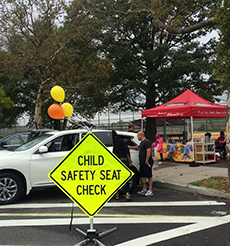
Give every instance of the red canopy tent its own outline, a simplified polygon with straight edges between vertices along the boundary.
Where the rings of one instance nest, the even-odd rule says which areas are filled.
[[[191,118],[191,127],[192,141],[193,139],[193,118],[226,118],[227,107],[216,104],[204,99],[188,89],[187,90],[175,98],[157,107],[145,110],[142,111],[142,117],[161,118]]]

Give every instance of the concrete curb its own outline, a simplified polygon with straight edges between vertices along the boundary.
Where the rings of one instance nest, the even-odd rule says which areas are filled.
[[[221,198],[230,199],[230,194],[215,190],[203,187],[199,187],[187,184],[185,186],[184,184],[172,183],[164,181],[154,181],[153,184],[154,187],[169,189],[174,190],[191,193],[196,194],[204,195],[205,196],[216,197]]]

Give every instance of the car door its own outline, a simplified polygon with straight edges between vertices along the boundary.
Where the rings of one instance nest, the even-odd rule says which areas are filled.
[[[36,187],[53,185],[53,183],[47,176],[48,174],[69,152],[79,140],[79,134],[65,134],[67,135],[57,137],[43,145],[48,148],[48,152],[44,153],[40,153],[37,149],[33,155],[32,155],[30,163],[30,175],[31,179],[32,187]]]
[[[133,162],[133,164],[132,165],[136,167],[138,171],[139,169],[139,159],[138,155],[139,151],[135,149],[130,149],[129,152],[130,150],[130,155]],[[137,146],[137,144],[133,141],[131,136],[122,135],[118,134],[118,138],[123,140],[126,144],[128,147],[128,145],[131,146]]]

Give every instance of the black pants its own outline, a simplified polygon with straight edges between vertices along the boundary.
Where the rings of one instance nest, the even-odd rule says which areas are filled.
[[[220,143],[222,144],[217,144],[215,148],[215,150],[219,152],[220,153],[220,157],[222,158],[226,158],[226,143]]]
[[[123,190],[126,194],[126,192],[129,192],[129,195],[131,193],[133,189],[131,185],[131,188],[129,185],[129,181],[123,186]],[[129,168],[129,163],[127,159],[125,158],[126,159],[122,158],[121,157],[121,161]]]

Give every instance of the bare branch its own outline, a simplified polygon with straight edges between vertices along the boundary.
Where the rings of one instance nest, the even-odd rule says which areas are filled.
[[[152,24],[157,24],[159,27],[168,32],[171,34],[182,34],[191,33],[197,30],[201,29],[205,27],[211,27],[216,25],[217,23],[214,21],[210,20],[206,21],[202,21],[196,24],[186,27],[183,28],[179,27],[172,27],[165,24],[158,20],[157,20]]]
[[[213,20],[204,20],[197,23],[193,25],[186,27],[176,27],[170,26],[162,22],[159,18],[155,17],[154,17],[152,21],[151,26],[155,26],[161,28],[161,29],[166,31],[171,34],[183,34],[190,33],[203,28],[206,27],[212,27],[216,25],[218,23]],[[111,10],[115,13],[113,14],[120,14],[121,16],[119,20],[115,25],[116,26],[118,26],[121,22],[121,21],[126,19],[128,16],[133,15],[146,13],[144,14],[150,14],[151,16],[155,16],[155,12],[154,12],[150,10],[140,10],[124,12],[119,10]],[[106,12],[98,9],[95,11],[100,12],[106,14]]]

